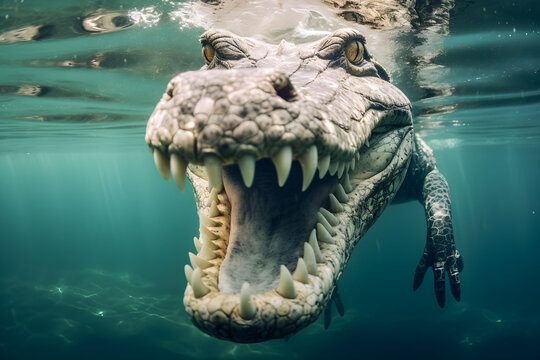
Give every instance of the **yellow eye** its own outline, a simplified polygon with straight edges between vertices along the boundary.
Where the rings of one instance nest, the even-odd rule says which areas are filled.
[[[211,45],[207,44],[205,44],[202,49],[202,55],[206,64],[210,64],[213,60],[215,55],[215,51],[214,49]]]
[[[364,54],[364,49],[363,45],[360,41],[356,40],[353,40],[347,44],[345,51],[347,59],[352,63],[355,64],[359,63],[363,58]]]

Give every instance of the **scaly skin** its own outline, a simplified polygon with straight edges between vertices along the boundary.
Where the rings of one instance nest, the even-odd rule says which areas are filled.
[[[214,48],[217,55],[200,71],[180,74],[171,81],[148,122],[146,138],[161,174],[168,179],[170,166],[176,183],[182,188],[187,164],[187,175],[193,186],[201,223],[201,239],[195,239],[198,255],[190,254],[192,267],[186,266],[187,287],[184,298],[185,309],[196,326],[214,336],[239,342],[254,342],[289,336],[313,322],[330,302],[338,280],[356,244],[392,200],[403,184],[412,190],[407,195],[423,201],[428,219],[428,242],[414,281],[417,288],[429,266],[435,268],[437,299],[444,298],[444,269],[450,271],[453,294],[459,299],[458,256],[453,240],[447,183],[438,171],[429,148],[413,135],[410,103],[403,93],[389,83],[387,73],[369,55],[362,35],[354,29],[342,29],[314,43],[298,46],[285,42],[275,46],[222,31],[209,31],[202,35],[201,42]],[[353,41],[359,41],[364,48],[364,59],[353,65],[345,56],[345,47]],[[285,172],[284,184],[277,185],[281,172]]]

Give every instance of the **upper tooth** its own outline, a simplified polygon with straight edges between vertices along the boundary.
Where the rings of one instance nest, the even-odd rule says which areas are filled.
[[[365,144],[369,149],[370,146],[369,142],[369,138],[366,138],[365,143]]]
[[[155,149],[153,153],[154,157],[154,161],[157,168],[162,177],[167,181],[171,180],[170,179],[170,165],[168,157],[162,153],[157,149]]]
[[[176,154],[172,154],[170,164],[172,174],[176,184],[181,191],[185,191],[185,178],[186,170],[188,163],[184,158]]]
[[[325,175],[328,170],[330,163],[330,155],[327,155],[320,159],[319,158],[318,164],[319,178],[322,179]]]
[[[348,201],[349,199],[342,185],[340,184],[338,184],[336,191],[336,195],[338,200],[343,203],[349,202]]]
[[[276,290],[282,297],[293,299],[297,296],[292,277],[288,269],[284,265],[280,265],[280,281],[277,287],[276,286]]]
[[[202,246],[202,244],[197,237],[193,237],[195,238],[193,239],[195,247],[198,253],[201,250]]]
[[[317,275],[317,268],[315,256],[313,249],[309,243],[305,242],[304,245],[304,254],[303,258],[307,268],[309,274],[313,275]]]
[[[185,276],[186,276],[186,280],[191,284],[191,281],[193,270],[190,266],[186,264],[184,268]]]
[[[352,192],[353,190],[353,188],[350,182],[350,178],[348,173],[346,173],[344,177],[343,182],[342,182],[344,190],[348,193]]]
[[[215,201],[212,201],[211,206],[210,204],[209,215],[211,217],[215,217],[219,215],[219,210]]]
[[[207,155],[204,159],[204,163],[208,177],[209,181],[209,185],[211,189],[216,189],[217,193],[221,192],[222,186],[222,177],[221,173],[222,169],[222,164],[220,160],[214,155]]]
[[[328,171],[332,176],[336,173],[339,163],[339,162],[335,160],[330,162]]]
[[[329,196],[330,202],[330,210],[335,213],[341,212],[345,210],[344,209],[340,202],[337,199],[334,194],[330,194]]]
[[[354,172],[356,165],[356,158],[353,156],[351,160],[351,164],[350,167]]]
[[[317,230],[313,229],[309,237],[309,241],[308,241],[312,248],[314,252],[315,258],[317,263],[322,263],[324,259],[323,258],[322,254],[319,247],[316,235],[316,231]]]
[[[292,275],[293,279],[303,283],[306,284],[309,282],[308,271],[304,261],[302,258],[298,258],[297,266],[295,270]]]
[[[205,295],[210,291],[202,282],[202,275],[201,271],[203,271],[199,268],[195,268],[197,269],[194,269],[191,278],[191,284],[195,298],[199,298]]]
[[[277,176],[278,180],[278,184],[280,187],[283,186],[286,181],[290,171],[292,162],[292,150],[290,146],[284,146],[278,153],[272,157],[272,161],[273,161],[276,168]]]
[[[194,268],[198,268],[205,269],[211,266],[212,266],[212,264],[206,260],[201,258],[194,254],[190,252],[188,253],[189,255],[190,261],[193,267]]]
[[[305,191],[309,186],[312,180],[314,175],[317,168],[318,153],[315,145],[311,145],[308,149],[303,155],[298,158],[298,162],[299,161],[302,168],[303,176],[302,191]]]
[[[210,193],[209,200],[208,198],[207,206],[211,206],[212,204],[212,202],[219,203],[219,201],[216,189],[212,189]]]
[[[254,177],[255,173],[255,157],[248,154],[246,154],[239,158],[238,163],[242,177],[247,188],[250,188],[253,182]]]
[[[317,237],[319,241],[331,244],[335,244],[335,242],[331,235],[321,223],[317,223]]]
[[[248,283],[244,282],[241,288],[240,296],[240,300],[239,313],[242,318],[246,320],[250,320],[256,315],[257,309],[252,300],[250,288]]]
[[[321,223],[332,236],[336,235],[336,233],[335,231],[325,217],[319,212],[318,211],[317,216],[319,223]]]
[[[339,224],[339,219],[326,209],[324,208],[320,208],[319,210],[320,212],[332,226],[335,226]]]
[[[345,163],[343,162],[339,162],[338,168],[337,170],[338,178],[341,178],[342,174],[343,175],[345,168]]]

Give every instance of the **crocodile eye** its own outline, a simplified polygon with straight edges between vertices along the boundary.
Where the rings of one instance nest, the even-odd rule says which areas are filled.
[[[360,41],[356,40],[352,40],[352,41],[348,43],[345,49],[345,53],[347,58],[351,63],[356,64],[357,64],[362,61],[364,54],[364,49],[363,45]]]
[[[207,44],[204,44],[202,48],[202,55],[206,64],[210,64],[213,60],[215,55],[215,51],[213,47],[211,45]]]

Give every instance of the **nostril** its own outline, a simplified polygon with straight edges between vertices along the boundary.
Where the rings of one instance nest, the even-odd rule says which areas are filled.
[[[294,87],[287,76],[283,73],[271,78],[272,84],[276,92],[276,94],[288,102],[295,101],[298,95]]]

